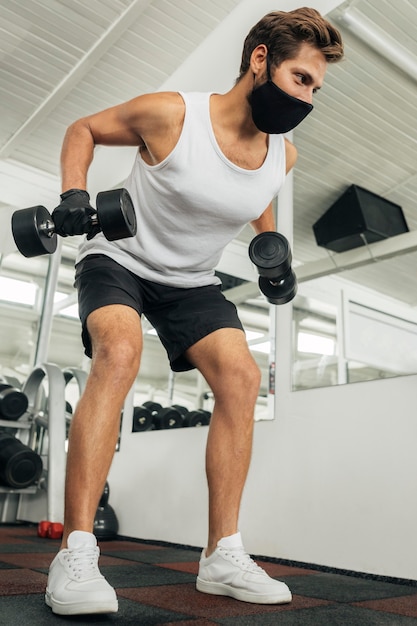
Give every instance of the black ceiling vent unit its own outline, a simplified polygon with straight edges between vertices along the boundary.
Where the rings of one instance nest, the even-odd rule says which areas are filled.
[[[314,224],[313,229],[317,244],[320,246],[336,252],[341,252],[388,238],[408,231],[402,208],[384,198],[356,185],[351,185],[343,194]]]

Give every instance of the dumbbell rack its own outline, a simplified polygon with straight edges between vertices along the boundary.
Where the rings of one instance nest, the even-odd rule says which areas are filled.
[[[22,391],[27,397],[29,402],[27,414],[17,421],[1,420],[0,427],[16,429],[22,442],[32,448],[36,446],[36,429],[40,426],[48,429],[48,442],[46,454],[40,450],[46,476],[46,480],[22,489],[17,489],[6,487],[0,487],[0,493],[5,495],[0,522],[25,521],[37,523],[42,519],[46,519],[56,522],[62,522],[64,513],[64,491],[66,460],[65,444],[66,434],[66,423],[64,395],[66,382],[63,372],[55,365],[46,363],[35,367],[22,387]],[[47,415],[43,415],[39,410],[41,384],[45,378],[48,384]]]

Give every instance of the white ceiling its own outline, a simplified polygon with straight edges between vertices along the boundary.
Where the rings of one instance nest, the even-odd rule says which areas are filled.
[[[234,25],[231,40],[242,32],[270,9],[266,2],[251,3],[243,0],[101,0],[0,0],[0,208],[5,225],[0,234],[0,251],[4,253],[3,266],[9,272],[35,274],[45,271],[45,259],[28,261],[12,251],[14,246],[10,235],[9,218],[13,210],[36,204],[46,204],[51,210],[59,192],[59,152],[66,126],[78,117],[107,107],[145,92],[158,90],[171,83],[192,53],[225,24]],[[345,10],[366,20],[398,50],[404,50],[410,59],[417,64],[417,0],[354,0],[342,4],[330,12],[329,17],[341,30],[345,40],[346,60],[329,68],[325,86],[316,98],[314,111],[293,134],[300,156],[294,173],[294,260],[308,276],[309,267],[329,256],[327,250],[317,247],[311,226],[351,183],[360,185],[402,206],[410,231],[417,231],[416,113],[417,109],[416,76],[410,76],[350,32],[340,18]],[[412,307],[417,307],[417,253],[413,252],[342,273],[344,277],[388,295]],[[199,89],[210,68],[210,90],[217,75],[222,90],[225,79],[222,65],[213,68],[207,58],[207,69],[203,63],[195,82]],[[78,242],[76,238],[64,242],[64,260],[68,259],[68,267],[63,269],[61,280],[69,285],[72,279],[71,261]],[[221,54],[234,56],[236,76],[240,51],[221,48]],[[404,236],[396,237],[399,252],[405,248]],[[251,238],[246,229],[240,238],[246,242]],[[281,2],[281,9],[291,3]]]

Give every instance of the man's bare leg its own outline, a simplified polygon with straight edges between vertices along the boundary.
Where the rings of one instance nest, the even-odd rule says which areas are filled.
[[[250,464],[254,422],[254,409],[260,385],[260,372],[248,348],[244,334],[236,329],[222,329],[212,333],[196,344],[186,354],[204,375],[214,394],[215,404],[210,424],[206,454],[206,468],[209,492],[209,534],[207,548],[202,552],[197,580],[197,590],[211,594],[229,596],[242,601],[261,604],[275,604],[291,602],[291,593],[286,584],[270,578],[250,557],[244,549],[238,527],[239,512],[242,494]]]
[[[260,385],[260,372],[247,346],[244,333],[237,329],[222,329],[212,333],[196,344],[188,351],[187,356],[203,374],[211,388],[215,398],[215,404],[210,423],[206,454],[206,469],[209,491],[209,536],[206,554],[210,555],[221,538],[234,534],[238,529],[238,518],[242,494],[250,463],[253,437],[254,409]]]
[[[121,409],[125,398],[135,379],[139,366],[142,347],[142,335],[140,319],[136,311],[130,307],[119,305],[109,305],[96,310],[88,316],[87,324],[93,347],[93,357],[91,371],[71,424],[67,462],[64,533],[61,548],[50,565],[44,600],[54,613],[62,615],[73,615],[93,613],[115,613],[118,609],[118,601],[115,591],[101,574],[98,567],[99,551],[93,531],[95,514],[111,464],[119,431]]]
[[[138,371],[142,346],[142,336],[140,319],[136,311],[129,307],[118,305],[111,305],[96,310],[89,316],[87,323],[93,346],[93,356],[91,368],[84,393],[80,399],[71,423],[67,462],[64,534],[61,547],[66,547],[67,536],[74,530],[83,530],[92,533],[95,514],[112,461],[119,432],[121,411],[125,398],[133,383]]]

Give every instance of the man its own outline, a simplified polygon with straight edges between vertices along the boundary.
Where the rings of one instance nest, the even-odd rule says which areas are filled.
[[[119,418],[125,397],[138,373],[142,346],[140,315],[144,313],[158,332],[174,371],[198,368],[213,391],[215,402],[207,441],[206,468],[209,491],[209,533],[207,546],[201,556],[197,587],[201,592],[231,596],[242,601],[261,603],[290,603],[292,595],[286,585],[271,578],[246,555],[238,529],[240,501],[250,462],[253,428],[253,414],[260,383],[260,372],[249,351],[235,307],[222,295],[214,269],[226,244],[250,221],[256,234],[276,229],[271,203],[296,160],[296,148],[282,136],[311,112],[313,95],[322,85],[328,63],[342,59],[343,51],[340,34],[316,10],[304,8],[293,11],[270,13],[254,26],[245,40],[240,75],[232,89],[225,94],[179,93],[151,93],[79,120],[69,127],[62,148],[62,201],[53,214],[57,232],[62,235],[87,233],[87,240],[81,247],[75,271],[85,352],[92,357],[91,372],[71,424],[66,487],[65,529],[61,549],[51,564],[45,600],[56,614],[117,612],[117,595],[98,570],[99,551],[92,531],[94,517],[112,460],[119,429]],[[134,201],[138,224],[137,237],[114,242],[107,241],[87,220],[92,211],[87,191],[87,174],[96,144],[138,146],[138,155],[125,185]]]

